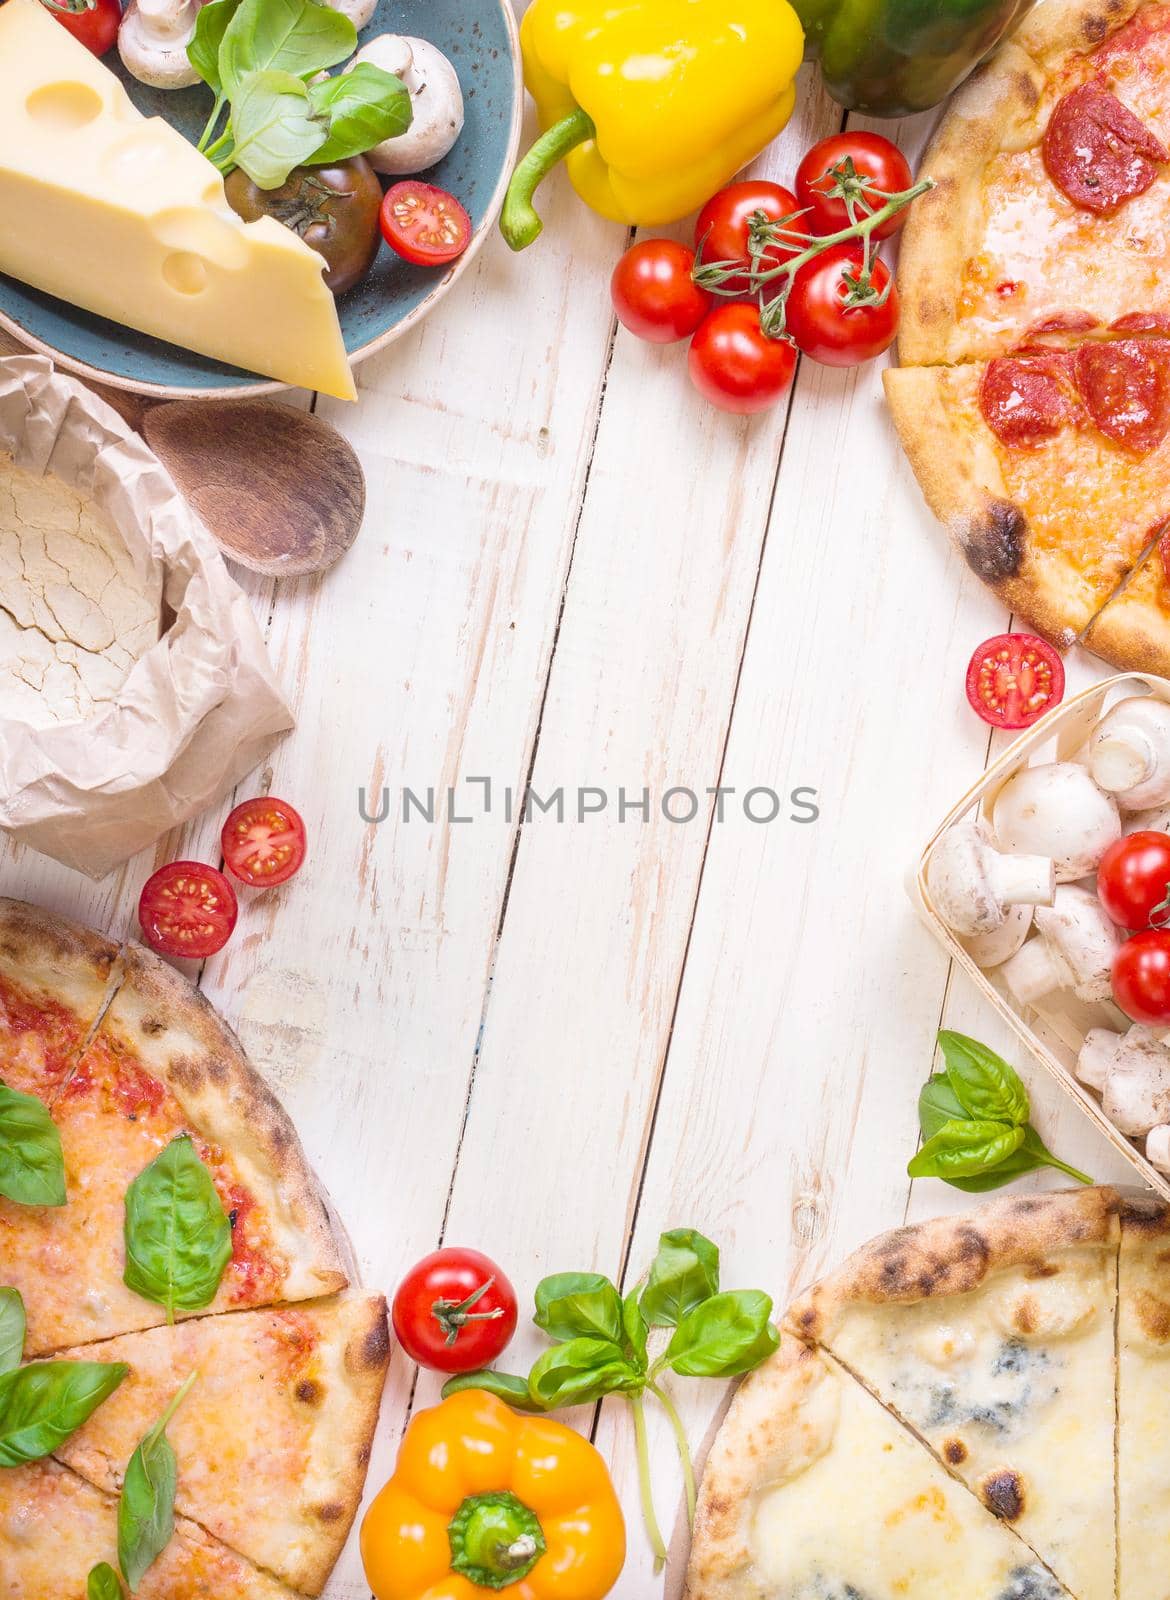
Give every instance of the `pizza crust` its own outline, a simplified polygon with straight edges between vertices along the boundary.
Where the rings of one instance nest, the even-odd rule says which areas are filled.
[[[74,1012],[82,1031],[79,1048],[85,1044],[95,1029],[115,979],[119,946],[90,928],[24,901],[0,896],[0,977],[38,998],[65,1004]]]
[[[1166,585],[1160,553],[1155,549],[1092,621],[1082,641],[1087,649],[1120,668],[1170,677],[1170,622],[1163,597]]]
[[[1027,15],[1013,36],[1013,42],[1041,65],[1048,67],[1070,53],[1091,51],[1130,20],[1150,0],[1062,0],[1061,4],[1049,3],[1038,6]]]

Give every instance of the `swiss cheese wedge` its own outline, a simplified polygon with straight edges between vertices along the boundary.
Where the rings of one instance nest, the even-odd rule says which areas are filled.
[[[323,281],[324,260],[292,231],[269,217],[245,224],[228,206],[219,172],[167,122],[139,114],[117,78],[53,19],[37,0],[6,0],[0,7],[0,270],[51,295],[187,349],[283,381],[351,400],[357,397],[332,296]]]

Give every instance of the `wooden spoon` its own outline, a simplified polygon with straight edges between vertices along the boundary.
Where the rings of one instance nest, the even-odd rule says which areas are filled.
[[[350,547],[361,526],[365,504],[365,483],[359,459],[338,430],[312,414],[271,400],[231,401],[172,401],[149,408],[142,419],[140,429],[228,558],[257,572],[278,576],[300,576],[326,569]]]

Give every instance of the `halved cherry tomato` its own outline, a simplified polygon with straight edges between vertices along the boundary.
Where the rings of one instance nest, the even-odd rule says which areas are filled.
[[[1143,830],[1122,837],[1109,846],[1099,864],[1097,883],[1098,898],[1107,914],[1119,927],[1136,931],[1164,927],[1170,923],[1170,835],[1152,830]]]
[[[442,189],[414,179],[391,185],[383,198],[380,217],[382,237],[396,253],[412,264],[436,266],[446,264],[460,256],[470,243],[472,232],[471,218],[459,201]]]
[[[1159,929],[1139,933],[1122,944],[1114,957],[1112,969],[1113,992],[1118,1005],[1135,1022],[1158,1026],[1170,1025],[1170,932]]]
[[[791,191],[777,184],[763,180],[745,180],[726,187],[709,200],[700,213],[696,223],[695,240],[701,264],[734,261],[749,262],[753,218],[759,216],[769,222],[784,224],[784,233],[793,236],[791,244],[779,240],[768,245],[760,256],[759,265],[762,270],[773,269],[787,256],[798,252],[811,233],[808,218],[799,214],[801,207]],[[734,293],[748,293],[751,287],[747,275],[727,278],[725,287]]]
[[[855,204],[856,221],[883,207],[886,196],[906,190],[913,182],[910,166],[896,146],[878,133],[852,132],[830,136],[813,146],[801,161],[794,181],[799,206],[808,209],[808,227],[819,236],[835,233],[849,226],[851,221],[845,197],[831,192],[837,185],[829,170],[851,160],[855,174],[865,184],[864,204]],[[878,239],[889,237],[904,224],[909,211],[903,208],[873,230],[871,237]]]
[[[690,376],[696,388],[712,404],[731,413],[748,414],[761,411],[775,404],[791,385],[796,363],[796,350],[787,338],[770,338],[761,328],[759,309],[753,304],[733,302],[716,306],[701,323],[692,340],[688,356]]]
[[[162,867],[147,880],[140,895],[138,914],[145,941],[164,955],[199,959],[216,953],[226,944],[236,924],[238,908],[235,894],[227,878],[215,868],[196,861],[178,861]]]
[[[887,349],[896,336],[899,318],[899,299],[886,264],[878,258],[871,263],[871,282],[878,295],[886,297],[879,303],[849,305],[853,285],[862,269],[862,253],[856,242],[830,246],[795,273],[786,306],[786,326],[801,351],[819,363],[844,368],[868,361]]]
[[[517,1325],[517,1299],[510,1281],[489,1257],[473,1249],[446,1247],[421,1259],[401,1282],[392,1302],[392,1318],[395,1334],[407,1354],[420,1365],[448,1373],[473,1372],[494,1362],[511,1340]]]
[[[611,298],[620,323],[639,338],[652,343],[670,343],[691,336],[710,308],[713,297],[693,282],[694,252],[681,243],[664,237],[638,242],[620,257],[611,279]]]
[[[1065,674],[1062,660],[1054,648],[1042,639],[1028,633],[1009,633],[990,638],[977,647],[967,668],[966,691],[970,705],[983,720],[996,728],[1021,729],[1030,726],[1062,700],[1065,686]]]
[[[88,49],[98,57],[107,53],[116,41],[122,18],[121,0],[50,0],[43,0],[51,15]]]
[[[221,833],[222,853],[229,872],[253,888],[273,886],[286,882],[300,869],[306,855],[306,830],[303,820],[293,807],[282,800],[270,796],[251,799],[240,804],[229,814]]]

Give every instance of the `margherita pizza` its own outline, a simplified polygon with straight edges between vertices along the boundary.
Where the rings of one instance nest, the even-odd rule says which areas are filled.
[[[135,1450],[162,1417],[175,1458],[174,1533],[152,1559],[134,1593],[163,1600],[319,1595],[348,1534],[360,1500],[389,1354],[386,1308],[382,1296],[338,1295],[347,1282],[323,1197],[289,1120],[205,999],[157,957],[135,946],[122,947],[23,903],[0,900],[0,1420],[0,1595],[6,1600],[85,1600],[91,1567],[117,1561],[119,1500]],[[65,1365],[115,1384],[95,1407],[52,1401]],[[42,1165],[54,1165],[62,1186],[55,1194],[29,1194]],[[15,1377],[43,1372],[44,1394],[11,1389]],[[71,1419],[59,1438],[57,1416]]]
[[[1030,15],[1012,39],[954,100],[922,165],[937,186],[919,201],[906,228],[899,279],[902,296],[901,367],[885,375],[895,422],[932,510],[948,525],[974,570],[1035,628],[1063,647],[1079,639],[1118,665],[1170,672],[1170,548],[1161,539],[1170,520],[1170,5],[1158,0],[1050,0]]]
[[[792,1305],[780,1350],[740,1391],[712,1449],[701,1492],[688,1593],[693,1600],[1071,1600],[1166,1600],[1170,1537],[1170,1480],[1163,1447],[1170,1421],[1170,1207],[1105,1188],[997,1201],[970,1214],[902,1229],[874,1241]]]

